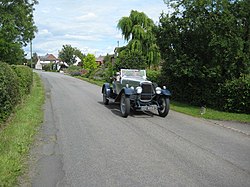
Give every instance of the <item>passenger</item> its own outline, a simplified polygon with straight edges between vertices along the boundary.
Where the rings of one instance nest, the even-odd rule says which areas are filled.
[[[120,73],[121,72],[117,72],[116,75],[116,81],[120,81],[121,78]]]

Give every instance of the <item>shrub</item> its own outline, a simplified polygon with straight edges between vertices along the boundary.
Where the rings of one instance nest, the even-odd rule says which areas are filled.
[[[0,62],[0,108],[0,122],[3,122],[9,116],[20,99],[19,81],[17,75],[10,65],[6,64],[7,63]]]
[[[45,71],[52,71],[53,67],[53,65],[54,64],[51,63],[43,65],[42,69]]]
[[[227,111],[234,112],[238,112],[250,114],[250,75],[246,76],[243,76],[238,79],[233,80],[231,81],[227,81],[222,87],[219,91],[222,99],[223,105],[223,109]]]
[[[83,73],[83,68],[79,66],[75,66],[73,65],[71,66],[65,70],[65,73],[67,73],[71,75],[72,76],[81,76]]]
[[[104,80],[105,78],[105,74],[106,76],[105,71],[105,67],[103,66],[101,66],[91,72],[90,73],[88,77],[88,78],[96,80]]]
[[[30,93],[33,81],[33,74],[32,69],[26,66],[18,65],[13,65],[12,67],[16,73],[18,77],[19,81],[19,87],[20,93],[22,97],[25,95],[29,94]]]
[[[160,83],[159,80],[160,75],[160,71],[152,70],[147,70],[147,79],[155,83],[159,84]]]
[[[106,67],[104,71],[104,77],[103,77],[106,82],[111,82],[112,79],[109,79],[115,75],[115,70],[111,61],[108,61],[108,63],[107,61],[105,65]]]

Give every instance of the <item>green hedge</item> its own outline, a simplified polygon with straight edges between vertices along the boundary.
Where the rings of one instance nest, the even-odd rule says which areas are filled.
[[[30,93],[33,81],[33,74],[32,69],[26,66],[16,65],[14,65],[10,66],[10,65],[6,63],[0,62],[0,115],[0,123],[5,121],[9,116],[12,112],[14,108],[24,96]]]
[[[237,112],[250,114],[250,75],[246,76],[244,76],[234,80],[226,82],[223,87],[219,90],[220,92],[221,97],[224,104],[223,105],[223,109],[227,111],[233,112]]]
[[[174,74],[169,75],[165,74],[161,74],[161,78],[159,79],[158,84],[162,85],[166,85],[169,90],[171,91],[173,100],[193,105],[194,106],[206,106],[215,109],[223,111],[239,113],[243,113],[250,114],[250,75],[246,76],[223,83],[217,79],[207,78],[202,80],[194,78],[186,77],[182,77],[174,76]]]
[[[11,113],[13,109],[17,104],[20,99],[19,80],[17,75],[15,72],[11,67],[11,66],[6,63],[0,62],[0,108],[0,122],[2,122],[7,119],[7,118]]]
[[[147,70],[147,79],[155,83],[159,84],[160,72],[161,71],[151,70]]]
[[[27,66],[17,65],[13,65],[12,67],[16,73],[19,79],[19,86],[21,97],[23,97],[25,95],[29,94],[31,90],[33,81],[33,74],[32,69]]]

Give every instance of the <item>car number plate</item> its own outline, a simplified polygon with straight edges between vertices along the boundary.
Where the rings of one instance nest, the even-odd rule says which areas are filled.
[[[141,110],[143,111],[156,110],[157,108],[157,106],[156,105],[153,105],[149,106],[141,106]]]

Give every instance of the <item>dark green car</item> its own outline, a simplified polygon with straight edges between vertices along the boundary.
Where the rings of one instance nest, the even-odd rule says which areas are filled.
[[[166,89],[166,87],[161,88],[147,79],[145,70],[125,69],[121,69],[121,70],[114,79],[112,86],[108,83],[105,83],[102,88],[103,100],[103,104],[107,105],[111,102],[115,102],[120,103],[120,109],[122,117],[127,117],[130,113],[131,108],[135,110],[143,111],[158,110],[159,116],[163,117],[167,116],[169,111],[170,103],[169,99],[171,95],[170,91]]]

